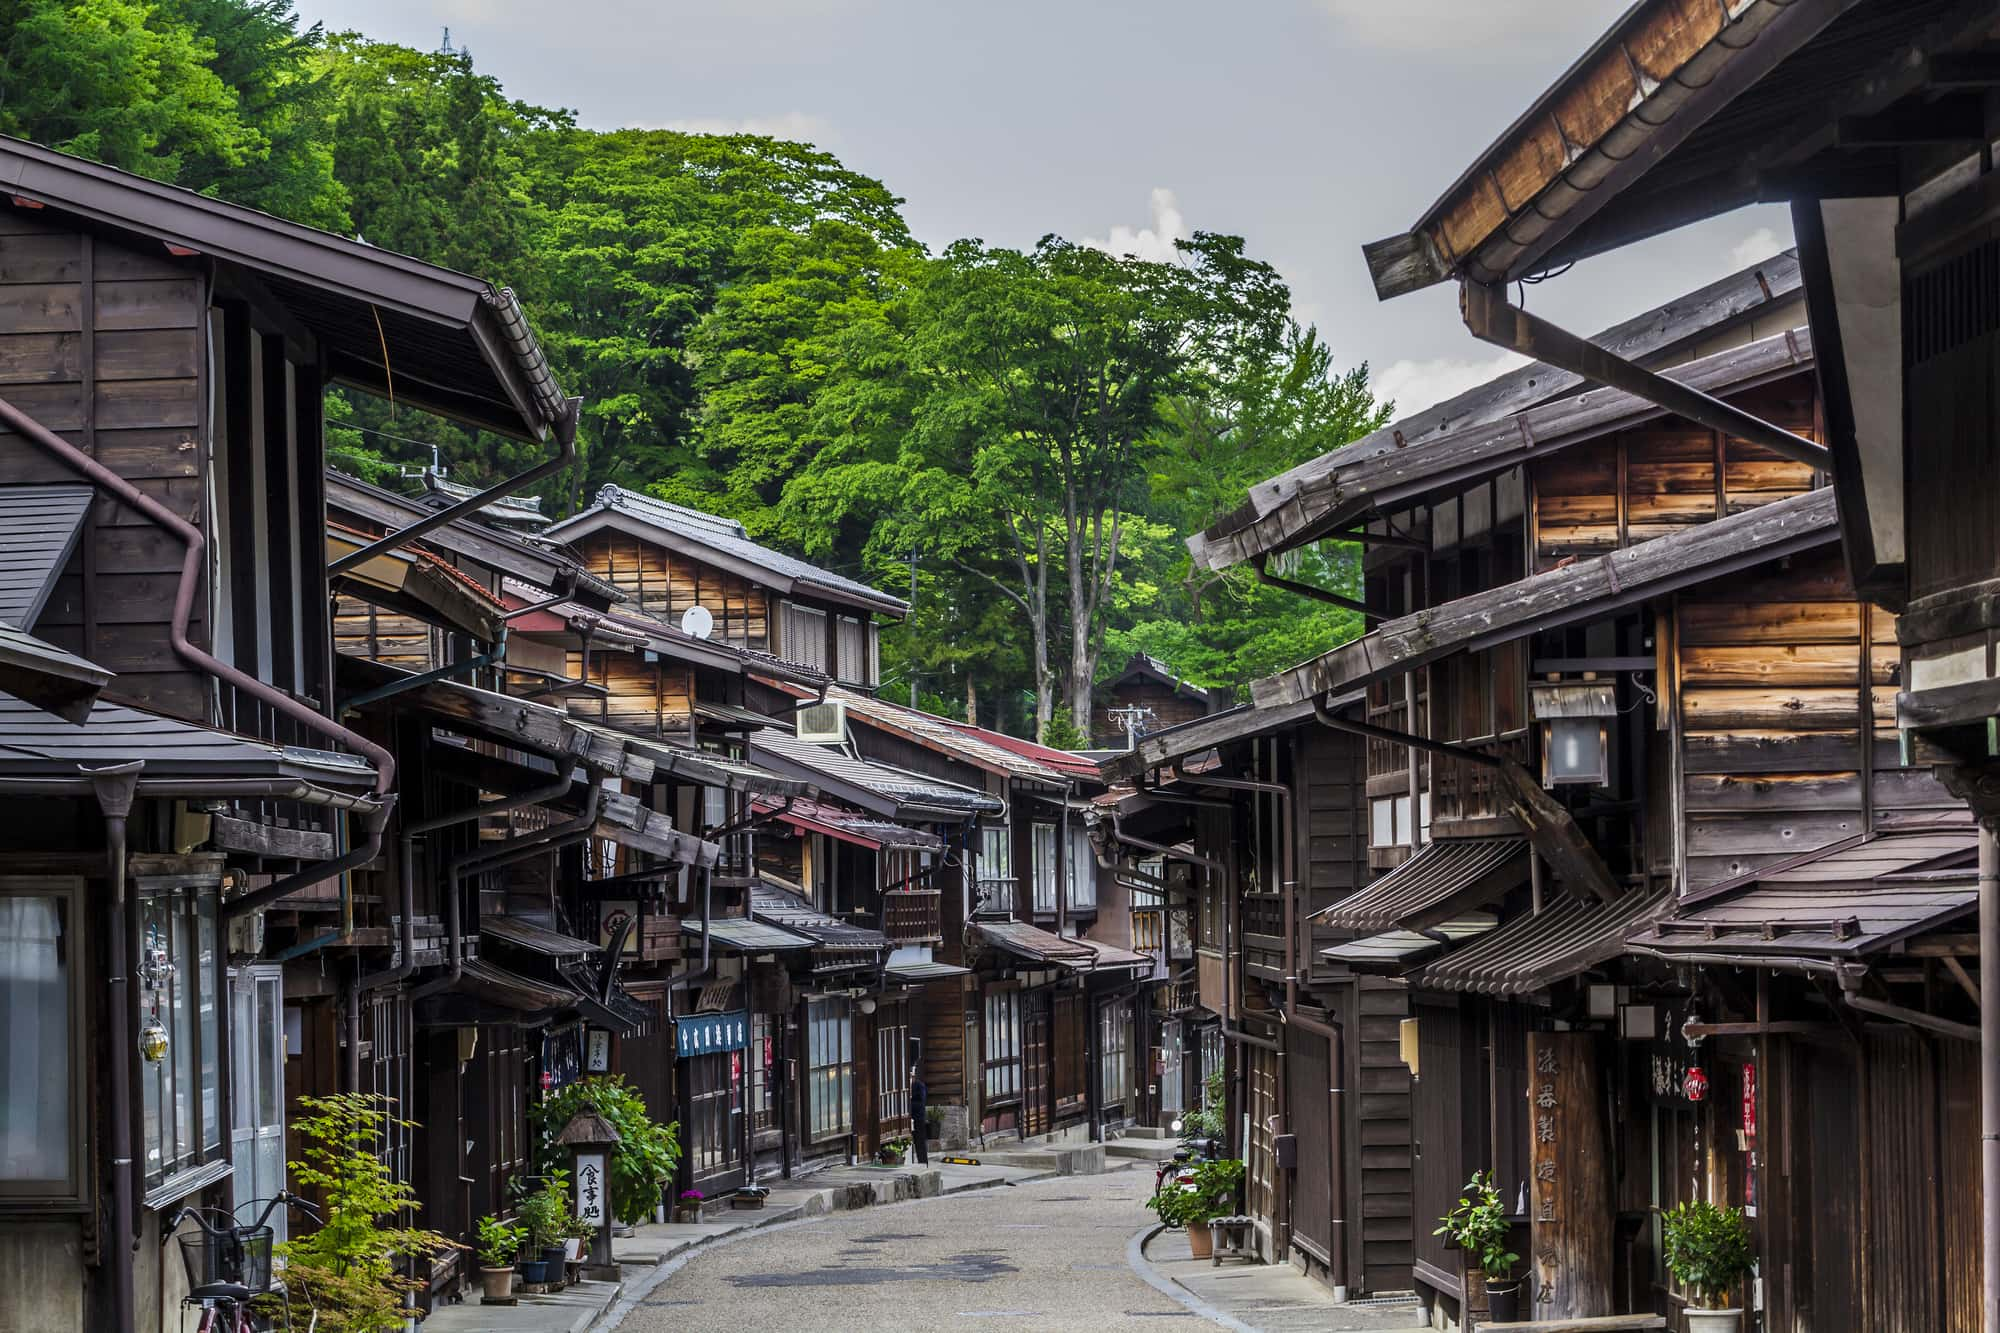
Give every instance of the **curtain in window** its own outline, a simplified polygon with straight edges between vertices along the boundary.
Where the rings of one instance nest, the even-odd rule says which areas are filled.
[[[68,900],[53,896],[0,897],[0,1025],[6,1033],[5,1053],[0,1059],[7,1076],[0,1088],[0,1182],[58,1182],[70,1186],[72,992],[69,969],[74,963],[74,942],[67,938]]]
[[[1068,870],[1069,886],[1069,905],[1073,908],[1088,908],[1096,906],[1096,862],[1087,831],[1079,826],[1071,829]]]
[[[1032,826],[1033,886],[1033,909],[1038,912],[1055,912],[1057,904],[1057,829],[1053,823],[1037,823]]]

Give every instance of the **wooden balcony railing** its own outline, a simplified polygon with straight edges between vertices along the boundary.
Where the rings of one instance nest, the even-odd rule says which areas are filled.
[[[639,928],[639,958],[646,962],[670,962],[678,960],[682,954],[682,933],[680,920],[676,917],[649,913],[641,917]]]
[[[1433,756],[1432,761],[1432,821],[1487,817],[1503,813],[1508,804],[1502,796],[1500,775],[1493,767],[1466,760]],[[1503,756],[1525,764],[1529,755],[1528,734],[1524,731],[1505,737],[1466,743],[1468,748]]]
[[[883,894],[883,932],[894,945],[942,943],[941,910],[941,891],[934,889],[890,891]]]

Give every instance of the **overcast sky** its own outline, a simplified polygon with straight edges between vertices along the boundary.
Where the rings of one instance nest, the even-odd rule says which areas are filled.
[[[1298,318],[1319,325],[1339,363],[1370,362],[1377,387],[1409,412],[1484,380],[1513,362],[1463,332],[1449,287],[1377,304],[1360,253],[1362,243],[1404,231],[1475,156],[1618,15],[1626,0],[1020,0],[997,6],[949,0],[398,0],[298,0],[305,18],[414,46],[436,47],[444,28],[517,98],[575,109],[584,125],[755,131],[815,142],[904,196],[911,226],[934,250],[962,235],[1023,247],[1049,231],[1150,254],[1192,229],[1240,233],[1291,282]],[[1531,304],[1580,333],[1596,331],[1790,244],[1783,208],[1746,210],[1587,263],[1531,292]]]

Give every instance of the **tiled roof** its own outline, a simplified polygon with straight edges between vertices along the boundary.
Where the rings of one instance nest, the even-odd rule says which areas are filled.
[[[757,802],[757,809],[790,826],[804,830],[821,832],[876,847],[936,852],[944,850],[946,844],[936,834],[908,825],[875,818],[836,806],[808,800],[793,800],[788,804],[766,799]]]
[[[175,776],[226,778],[292,777],[312,784],[357,785],[373,783],[373,769],[362,760],[328,752],[281,747],[98,699],[80,726],[9,695],[0,695],[0,776],[44,775],[74,777],[80,765],[94,767],[136,759],[147,761],[142,779]]]
[[[855,758],[836,748],[799,741],[795,735],[774,728],[751,736],[752,753],[779,771],[795,773],[818,785],[823,793],[899,818],[912,814],[946,818],[999,813],[1005,805],[985,793],[892,767]]]
[[[897,597],[756,542],[739,522],[654,498],[608,483],[597,492],[594,506],[548,529],[552,537],[595,524],[593,520],[600,514],[615,514],[675,538],[707,548],[719,554],[845,601],[852,601],[900,616],[908,611],[908,604]]]
[[[820,949],[856,952],[883,952],[889,948],[889,940],[880,931],[850,923],[817,911],[801,897],[784,889],[759,881],[751,887],[751,912],[756,919],[808,936]]]
[[[1086,967],[1094,963],[1096,951],[1079,939],[1058,935],[1024,922],[1006,920],[1002,921],[974,921],[970,929],[981,939],[1003,952],[1034,961]]]
[[[1070,775],[1033,756],[994,742],[988,733],[933,715],[837,686],[829,687],[826,698],[843,702],[850,717],[856,717],[925,747],[937,750],[974,767],[1006,776],[1060,786],[1067,785]]]

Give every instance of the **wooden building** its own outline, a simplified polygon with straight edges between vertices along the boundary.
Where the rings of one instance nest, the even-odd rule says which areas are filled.
[[[1173,674],[1167,664],[1144,653],[1134,653],[1119,673],[1096,687],[1088,734],[1094,746],[1115,750],[1128,748],[1135,737],[1202,718],[1228,706],[1227,692],[1195,686]]]

